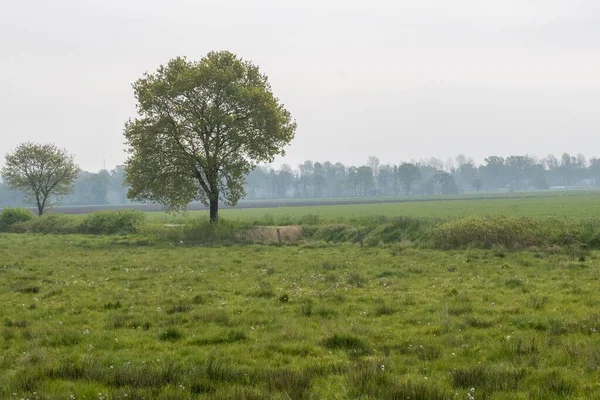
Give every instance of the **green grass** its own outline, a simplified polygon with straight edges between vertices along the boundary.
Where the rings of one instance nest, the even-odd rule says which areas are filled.
[[[468,199],[420,201],[398,203],[345,205],[337,206],[320,206],[263,208],[226,209],[220,211],[221,217],[231,220],[237,220],[246,222],[263,221],[275,223],[293,223],[301,221],[309,215],[315,216],[323,220],[344,220],[376,216],[395,217],[402,216],[440,218],[472,216],[497,215],[523,216],[536,218],[559,217],[581,219],[598,217],[598,204],[600,200],[600,192],[559,192],[536,197],[489,199]],[[149,219],[157,221],[175,223],[209,215],[204,211],[193,211],[187,213],[174,215],[158,212],[148,213]]]
[[[449,399],[458,398],[495,399],[518,398],[529,399],[598,398],[600,358],[600,291],[600,253],[561,250],[505,252],[500,249],[443,251],[391,245],[381,247],[333,246],[308,242],[295,246],[264,246],[194,247],[140,243],[135,237],[63,235],[0,234],[0,301],[3,305],[0,346],[0,398],[142,399],[271,399]]]

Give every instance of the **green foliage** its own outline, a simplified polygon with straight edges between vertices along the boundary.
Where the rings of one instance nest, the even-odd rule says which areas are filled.
[[[68,234],[81,233],[81,227],[80,220],[68,215],[60,214],[47,214],[24,223],[19,223],[14,226],[14,230],[21,232],[25,232],[47,234]]]
[[[308,226],[302,227],[306,237],[316,240],[322,240],[328,242],[340,243],[347,242],[356,242],[360,240],[361,234],[360,228],[343,223],[327,223],[323,225]]]
[[[121,210],[117,211],[105,211],[97,212],[87,215],[81,222],[81,232],[89,234],[103,234],[107,235],[114,234],[133,234],[138,232],[145,219],[146,214],[140,211],[134,210]]]
[[[11,189],[21,191],[27,200],[36,205],[40,216],[44,213],[46,207],[51,197],[59,198],[68,194],[72,191],[72,185],[79,172],[79,168],[74,161],[74,157],[65,150],[59,148],[52,144],[23,143],[12,153],[6,155],[6,162],[0,173]]]
[[[554,219],[547,219],[543,220],[523,217],[490,216],[488,217],[469,217],[450,220],[437,226],[433,231],[433,236],[436,244],[444,248],[459,248],[469,246],[479,246],[488,247],[501,245],[511,248],[523,248],[535,246],[564,245],[577,245],[581,230],[581,225],[574,221]]]
[[[5,208],[0,214],[0,231],[9,231],[14,224],[26,222],[31,220],[35,217],[33,213],[29,210],[24,208]]]
[[[426,238],[431,227],[435,225],[435,221],[431,219],[407,217],[395,217],[378,224],[374,223],[369,224],[372,230],[366,235],[368,241],[388,243],[399,242],[404,240],[417,242]]]
[[[363,243],[373,247],[379,244],[386,244],[395,243],[403,241],[410,241],[419,242],[427,240],[431,229],[435,225],[435,221],[431,219],[421,218],[403,217],[389,218],[382,216],[374,216],[361,218],[345,223],[325,223],[320,225],[310,226],[304,226],[303,229],[305,236],[313,240],[321,240],[326,242],[341,243],[347,242],[354,243]]]
[[[272,93],[267,77],[259,72],[259,68],[229,52],[224,51],[210,53],[197,63],[181,58],[173,59],[152,74],[146,74],[133,85],[138,105],[138,118],[126,124],[125,137],[130,155],[126,168],[126,183],[131,187],[128,195],[131,199],[154,201],[162,204],[169,210],[185,209],[190,202],[196,200],[211,205],[211,222],[216,220],[219,199],[233,205],[244,195],[243,185],[245,177],[258,162],[269,162],[284,152],[283,148],[293,139],[296,126],[289,113]]]
[[[421,172],[418,166],[414,164],[410,163],[404,163],[399,166],[395,168],[394,175],[394,179],[402,183],[404,187],[406,195],[410,195],[412,186],[418,182],[421,178]]]

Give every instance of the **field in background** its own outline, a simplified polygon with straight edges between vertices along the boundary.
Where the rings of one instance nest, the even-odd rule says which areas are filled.
[[[537,251],[506,253],[500,250],[439,251],[409,248],[399,245],[369,248],[351,245],[249,246],[216,247],[142,246],[133,238],[108,236],[3,234],[0,238],[0,301],[4,306],[0,343],[0,398],[83,399],[291,399],[491,399],[528,398],[532,399],[599,398],[598,369],[600,365],[599,254]]]
[[[509,197],[497,199],[463,199],[428,201],[421,201],[394,203],[353,204],[349,205],[308,206],[226,209],[220,210],[220,216],[226,219],[249,222],[265,220],[265,216],[276,219],[286,218],[296,220],[308,215],[314,215],[324,220],[335,220],[377,216],[396,217],[401,216],[442,218],[468,216],[503,215],[545,218],[550,217],[582,219],[587,218],[594,218],[600,216],[600,192],[563,192],[552,195],[529,197]],[[209,216],[206,211],[190,211],[183,214],[169,214],[161,212],[148,212],[148,217],[152,220],[168,223],[184,222],[189,219]]]

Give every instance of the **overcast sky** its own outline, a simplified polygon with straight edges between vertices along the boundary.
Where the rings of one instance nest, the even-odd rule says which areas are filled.
[[[125,120],[136,115],[131,82],[178,55],[198,60],[210,50],[229,50],[257,64],[270,79],[274,91],[298,122],[298,131],[283,161],[295,165],[307,159],[339,161],[349,164],[364,164],[370,154],[379,157],[384,164],[435,156],[445,160],[462,152],[478,161],[489,155],[530,154],[540,156],[565,152],[600,155],[600,0],[360,0],[0,0],[0,153],[4,154],[23,141],[52,141],[76,154],[77,162],[86,170],[97,171],[105,163],[109,169],[125,160],[122,131]]]

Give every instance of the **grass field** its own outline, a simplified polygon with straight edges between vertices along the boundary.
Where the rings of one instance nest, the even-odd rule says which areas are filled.
[[[194,247],[171,245],[144,246],[134,237],[64,235],[1,234],[0,239],[0,300],[3,305],[0,344],[0,398],[44,399],[464,399],[600,399],[600,368],[599,256],[598,252],[538,251],[504,252],[498,249],[444,251],[407,247],[401,244],[373,248],[350,245],[333,245]]]
[[[442,218],[479,215],[493,215],[502,214],[514,216],[539,217],[562,217],[579,219],[596,217],[600,216],[600,193],[588,192],[566,192],[550,196],[492,199],[465,199],[405,202],[401,203],[318,206],[263,208],[231,209],[221,210],[220,215],[224,218],[232,220],[252,221],[268,219],[296,221],[308,215],[314,215],[324,220],[336,220],[378,215],[389,217],[405,216]],[[184,214],[177,214],[173,215],[160,212],[154,212],[148,213],[149,218],[156,221],[173,222],[183,222],[192,218],[205,217],[209,214],[205,211],[191,211]]]

